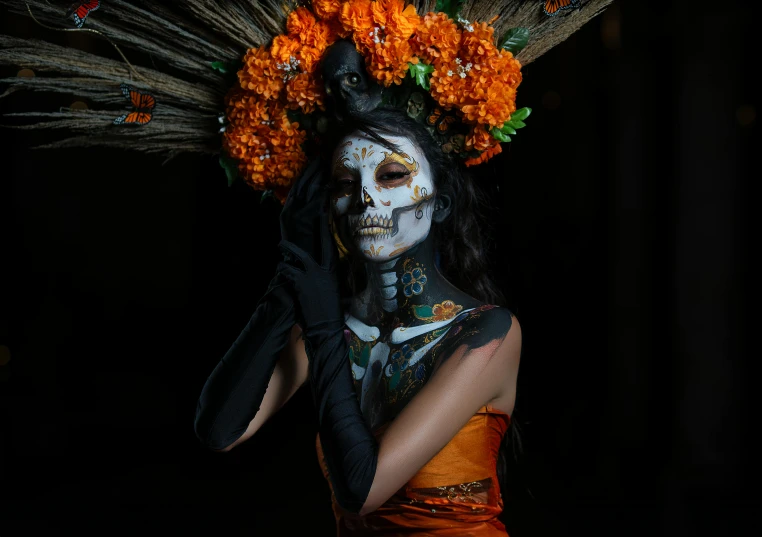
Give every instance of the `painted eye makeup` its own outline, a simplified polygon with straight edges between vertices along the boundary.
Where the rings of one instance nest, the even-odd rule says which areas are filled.
[[[333,189],[338,190],[344,189],[352,185],[358,181],[355,173],[344,165],[340,165],[333,173],[329,184]]]
[[[412,172],[403,166],[396,164],[389,165],[379,168],[376,173],[376,180],[386,186],[395,186],[399,183],[404,183],[408,181],[411,173]]]

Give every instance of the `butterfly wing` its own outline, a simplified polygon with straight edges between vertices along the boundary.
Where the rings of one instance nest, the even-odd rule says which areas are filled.
[[[90,1],[86,2],[80,2],[72,5],[69,10],[67,16],[73,19],[77,27],[80,28],[84,25],[86,19],[90,12],[96,10],[100,7],[100,1]]]
[[[120,88],[125,98],[129,99],[134,109],[132,112],[119,116],[114,120],[114,124],[133,124],[144,125],[150,122],[152,118],[152,111],[156,103],[155,98],[150,94],[141,92],[133,88],[125,83],[121,83]]]
[[[447,115],[449,116],[445,116],[437,126],[437,130],[441,133],[446,133],[449,129],[452,124],[456,122],[456,117],[451,115]]]
[[[123,122],[123,123],[127,124],[134,123],[140,123],[139,120],[140,113],[136,111],[134,111],[127,114]]]
[[[580,0],[544,0],[544,13],[549,16],[554,16],[563,10],[572,8],[579,7]]]
[[[152,114],[149,112],[141,111],[135,113],[134,122],[140,125],[144,125],[150,122],[152,118]]]
[[[442,113],[442,110],[438,107],[436,107],[427,118],[427,123],[432,126],[436,124],[440,117]]]
[[[146,111],[150,112],[154,108],[155,104],[155,99],[152,95],[145,93],[139,93],[137,100],[133,99],[133,104],[138,110],[142,111]]]
[[[133,90],[133,88],[125,83],[121,83],[123,84],[119,85],[123,95],[129,100],[131,100],[131,94]]]

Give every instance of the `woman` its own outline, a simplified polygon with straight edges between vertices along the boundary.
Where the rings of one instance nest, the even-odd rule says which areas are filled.
[[[318,449],[323,458],[322,467],[332,487],[340,535],[349,529],[410,527],[434,529],[466,528],[475,535],[506,534],[497,517],[503,507],[495,468],[498,450],[514,406],[521,342],[520,326],[509,311],[489,304],[493,291],[484,271],[486,265],[476,216],[477,192],[461,173],[455,161],[442,152],[424,127],[399,111],[378,109],[343,123],[327,147],[332,152],[295,184],[283,210],[284,252],[307,268],[303,272],[284,262],[278,267],[286,288],[293,284],[299,323],[292,328],[289,343],[281,353],[260,408],[237,439],[232,426],[226,431],[209,427],[212,418],[243,427],[226,409],[253,408],[241,389],[236,404],[231,404],[231,393],[216,388],[231,383],[243,366],[225,367],[255,333],[266,333],[277,324],[256,317],[210,378],[201,397],[196,431],[212,448],[228,451],[251,437],[311,375],[304,343],[331,350],[317,355],[329,372],[314,370],[311,379],[320,383],[325,376],[338,376],[333,382],[351,388],[357,409],[341,409],[337,418],[322,412]],[[341,271],[362,282],[339,289],[335,241],[351,263]],[[369,442],[364,427],[378,438],[377,450],[346,463],[346,458]],[[450,283],[437,265],[437,257],[453,276],[473,274],[471,278],[459,278],[474,297]],[[351,429],[345,423],[354,413],[364,418]],[[330,214],[335,234],[331,234],[326,215]],[[327,188],[307,190],[322,181]],[[317,388],[342,392],[339,387]],[[332,400],[329,393],[317,401]],[[282,324],[275,331],[286,332]]]

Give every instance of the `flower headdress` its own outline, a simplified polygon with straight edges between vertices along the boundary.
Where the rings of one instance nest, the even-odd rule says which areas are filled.
[[[56,73],[59,77],[15,77],[1,81],[11,85],[3,95],[20,88],[66,92],[93,102],[91,108],[15,114],[49,118],[32,126],[42,128],[68,128],[73,136],[47,146],[108,145],[173,155],[184,152],[219,153],[230,182],[238,175],[255,188],[283,198],[306,164],[305,144],[320,137],[332,117],[327,111],[338,74],[346,74],[329,59],[340,55],[339,65],[354,53],[363,67],[356,70],[365,88],[360,102],[344,104],[360,113],[380,105],[397,106],[426,126],[443,151],[461,157],[467,166],[482,163],[501,151],[501,142],[508,142],[530,112],[529,108],[516,109],[516,90],[522,79],[521,68],[570,35],[609,4],[612,0],[576,0],[560,3],[568,10],[548,9],[548,2],[497,0],[490,1],[314,0],[301,6],[291,2],[190,0],[170,9],[153,2],[78,2],[67,10],[43,0],[4,3],[13,11],[27,14],[42,26],[63,31],[87,31],[103,37],[115,47],[124,61],[116,61],[82,51],[39,41],[0,36],[0,64]],[[138,49],[160,61],[165,70],[131,63],[119,47]]]

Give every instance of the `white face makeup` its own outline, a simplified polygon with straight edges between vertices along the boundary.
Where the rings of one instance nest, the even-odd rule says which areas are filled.
[[[420,150],[405,137],[383,136],[402,150],[399,154],[356,132],[343,139],[334,153],[332,168],[332,182],[336,188],[332,198],[334,218],[339,236],[344,245],[369,261],[384,262],[397,257],[424,240],[429,235],[434,198],[434,187],[428,162]]]

